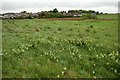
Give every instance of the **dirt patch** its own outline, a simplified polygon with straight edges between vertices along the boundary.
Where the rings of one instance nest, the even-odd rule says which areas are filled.
[[[47,18],[50,20],[118,20],[116,19],[106,19],[108,18],[100,19],[86,19],[74,18]]]
[[[49,20],[82,20],[79,18],[49,18]]]

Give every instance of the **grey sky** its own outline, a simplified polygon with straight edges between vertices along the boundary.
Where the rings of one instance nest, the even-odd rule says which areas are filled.
[[[2,9],[0,9],[0,13],[9,12],[20,12],[25,10],[29,12],[37,12],[47,10],[51,10],[55,8],[56,8],[60,11],[63,10],[67,10],[76,9],[80,10],[78,9],[93,10],[103,12],[113,13],[117,13],[118,11],[118,1],[120,0],[98,0],[100,1],[96,0],[18,0],[20,1],[14,0],[3,0],[1,1],[0,2],[1,4],[0,5]]]

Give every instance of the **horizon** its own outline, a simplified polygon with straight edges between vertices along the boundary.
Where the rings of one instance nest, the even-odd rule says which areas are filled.
[[[5,14],[5,13],[20,13],[24,11],[26,11],[27,13],[38,13],[38,12],[42,12],[42,11],[50,11],[54,9],[50,9],[50,10],[33,11],[33,12],[30,11],[24,10],[23,11],[16,11],[16,12],[4,12],[4,13],[0,13],[0,14]],[[59,10],[56,8],[60,13],[61,11],[65,11],[68,12],[69,10]],[[70,10],[84,10],[84,9],[70,9]],[[115,12],[114,13],[108,13],[108,14],[117,14],[118,12],[115,13]],[[101,11],[95,11],[94,9],[93,11],[101,13]],[[108,12],[102,12],[102,13],[104,13],[104,14]],[[86,11],[89,11],[89,10],[86,10]],[[55,8],[54,8],[55,9]]]

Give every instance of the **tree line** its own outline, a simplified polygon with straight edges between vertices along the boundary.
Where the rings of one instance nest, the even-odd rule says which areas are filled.
[[[92,10],[87,10],[89,11],[85,10],[68,10],[68,12],[66,11],[58,11],[58,10],[56,7],[55,9],[48,11],[43,11],[35,13],[28,13],[27,11],[23,11],[19,13],[17,13],[7,14],[9,13],[5,14],[7,13],[3,14],[3,17],[7,15],[8,19],[9,17],[15,19],[19,18],[17,19],[22,18],[22,19],[25,18],[26,19],[27,18],[31,19],[36,18],[72,18],[76,17],[87,18],[97,18],[96,14],[97,15],[102,14],[104,13]]]

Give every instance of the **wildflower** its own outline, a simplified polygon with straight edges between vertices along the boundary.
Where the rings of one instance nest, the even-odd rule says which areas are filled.
[[[113,53],[115,52],[114,50]]]
[[[115,61],[118,62],[118,59]]]
[[[95,56],[98,57],[98,55]]]
[[[111,56],[113,54],[111,53],[108,55]]]
[[[116,53],[117,57],[119,54],[117,51]]]
[[[57,62],[60,62],[58,61],[60,60],[56,59]]]
[[[17,49],[19,53],[19,51],[21,50]]]
[[[72,53],[72,55],[75,55],[75,53]]]
[[[104,56],[102,53],[101,55],[102,59]]]
[[[78,50],[78,48],[76,51],[77,54]]]
[[[64,71],[65,70],[68,68],[64,67]]]
[[[15,49],[12,49],[13,52],[15,52]]]
[[[57,75],[58,78],[61,76]]]
[[[90,51],[91,51],[90,47],[89,50]]]
[[[92,64],[95,66],[96,66],[96,64]]]
[[[109,65],[109,63],[106,64]]]
[[[26,50],[28,50],[28,47],[26,47]]]
[[[95,71],[91,72],[94,74],[95,74]]]
[[[62,71],[62,76],[64,73],[64,71]]]
[[[93,76],[93,78],[96,78],[96,76]]]
[[[115,68],[114,72],[117,73],[117,70]]]
[[[26,50],[23,49],[20,51],[24,52]]]
[[[46,55],[46,52],[45,53]]]

